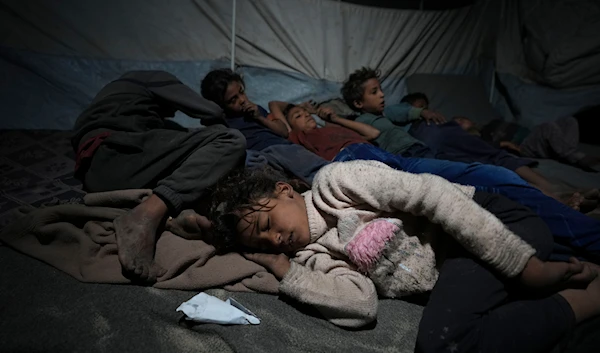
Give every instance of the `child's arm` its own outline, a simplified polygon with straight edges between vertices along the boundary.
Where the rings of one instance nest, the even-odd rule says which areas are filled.
[[[279,101],[270,101],[268,105],[269,105],[269,109],[271,113],[275,120],[281,121],[285,126],[289,134],[292,130],[285,117],[283,113],[284,108],[290,103]]]
[[[262,265],[268,269],[281,281],[279,291],[301,302],[314,306],[328,320],[336,325],[346,327],[361,327],[375,320],[377,315],[378,297],[374,284],[371,280],[355,270],[347,262],[335,259],[328,253],[327,249],[318,244],[309,244],[306,249],[299,252],[291,263],[285,255],[259,254],[244,254],[247,258]]]
[[[385,117],[395,123],[404,124],[419,120],[422,118],[428,123],[432,122],[436,124],[442,123],[446,121],[445,117],[442,115],[429,109],[417,108],[407,103],[400,103],[384,107],[384,111]]]
[[[248,103],[247,107],[244,110],[244,112],[251,116],[258,122],[264,126],[270,129],[282,137],[287,138],[288,132],[286,126],[280,121],[276,119],[275,120],[271,120],[261,114],[260,109],[258,109],[258,106],[252,103]]]
[[[505,148],[512,151],[520,154],[521,152],[521,150],[519,146],[510,141],[501,141],[500,140],[499,145],[501,148]]]
[[[429,174],[413,174],[395,170],[381,163],[372,161],[354,161],[343,163],[334,163],[323,168],[317,175],[313,183],[314,201],[317,207],[328,213],[335,213],[347,207],[354,207],[358,204],[366,204],[375,209],[386,212],[395,212],[400,211],[425,216],[431,221],[440,225],[462,245],[473,254],[491,265],[508,277],[514,277],[520,273],[535,252],[533,248],[512,232],[496,217],[473,201],[471,197],[474,189],[470,187],[457,186],[440,177]],[[349,195],[344,198],[339,195]]]
[[[318,112],[318,116],[327,121],[343,126],[352,130],[358,133],[367,140],[370,141],[376,139],[380,135],[380,131],[374,127],[364,123],[341,118],[330,108],[319,108]]]
[[[313,181],[313,202],[325,212],[335,214],[342,218],[344,208],[359,205],[368,205],[377,210],[388,212],[402,211],[426,217],[434,223],[440,224],[445,231],[452,236],[466,249],[480,259],[486,262],[508,277],[519,277],[520,282],[531,287],[543,287],[564,284],[568,282],[589,283],[595,276],[574,258],[569,262],[544,262],[535,257],[535,249],[507,228],[499,219],[471,199],[474,188],[451,183],[441,177],[429,174],[413,174],[395,170],[382,163],[373,161],[354,161],[342,163],[334,163],[322,168]]]

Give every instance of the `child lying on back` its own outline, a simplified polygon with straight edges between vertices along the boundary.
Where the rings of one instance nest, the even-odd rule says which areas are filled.
[[[474,186],[479,190],[503,195],[534,210],[550,228],[555,240],[562,248],[596,263],[600,260],[600,222],[584,215],[543,194],[540,190],[530,185],[513,172],[504,168],[486,164],[468,164],[434,159],[405,157],[387,152],[367,141],[377,137],[378,130],[366,124],[338,117],[331,111],[322,109],[318,112],[327,119],[344,125],[329,123],[324,128],[319,128],[307,108],[282,102],[271,102],[269,105],[276,118],[284,121],[289,127],[289,139],[293,142],[301,145],[322,158],[333,161],[366,160],[374,160],[382,162],[395,169],[412,173],[427,173],[437,175],[455,183]],[[569,253],[553,253],[553,259],[567,260]],[[596,203],[585,201],[595,208]]]
[[[347,146],[358,143],[367,143],[377,138],[380,132],[375,128],[369,125],[339,117],[335,113],[331,108],[319,108],[316,112],[319,117],[325,121],[325,126],[319,128],[317,123],[305,105],[294,105],[289,103],[273,101],[268,103],[274,118],[283,122],[287,125],[289,130],[288,139],[290,141],[303,146],[312,152],[327,160],[333,160],[338,153]]]
[[[598,314],[600,310],[600,280],[596,278],[597,268],[577,261],[554,263],[544,261],[549,255],[553,243],[547,227],[529,210],[500,196],[477,192],[471,187],[454,184],[431,174],[412,174],[395,170],[379,162],[355,161],[331,164],[321,169],[315,178],[311,190],[299,195],[284,178],[269,170],[253,170],[234,175],[222,182],[214,193],[210,219],[215,223],[215,233],[225,246],[239,245],[265,253],[245,254],[248,258],[263,265],[281,280],[280,293],[316,307],[326,319],[339,326],[360,327],[376,319],[378,295],[395,298],[411,294],[432,291],[420,325],[416,348],[423,352],[440,352],[452,347],[460,347],[460,351],[513,352],[535,352],[548,350],[576,323]],[[566,289],[548,296],[543,295],[523,300],[524,293],[516,284],[545,289],[577,281],[586,289]],[[293,256],[292,262],[285,254]]]

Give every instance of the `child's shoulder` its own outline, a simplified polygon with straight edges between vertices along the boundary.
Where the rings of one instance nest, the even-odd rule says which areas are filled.
[[[382,113],[380,116],[372,113],[364,112],[357,116],[355,120],[359,122],[367,122],[371,121],[376,120],[383,117]]]
[[[393,169],[382,162],[371,160],[352,160],[354,161],[334,162],[329,164],[321,168],[315,177],[313,183],[321,183],[325,184],[341,178],[351,178],[357,175],[357,173],[364,174],[365,172],[370,173],[376,173],[382,169]]]

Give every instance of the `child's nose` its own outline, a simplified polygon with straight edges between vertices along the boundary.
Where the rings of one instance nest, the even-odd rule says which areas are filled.
[[[277,246],[281,245],[282,240],[281,233],[279,232],[274,232],[272,237],[272,241],[275,246]]]

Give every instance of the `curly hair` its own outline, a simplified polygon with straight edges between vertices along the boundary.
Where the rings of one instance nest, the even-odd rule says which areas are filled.
[[[216,184],[211,196],[212,201],[207,215],[213,224],[209,240],[219,249],[226,250],[236,246],[238,234],[237,225],[243,218],[259,210],[263,209],[267,206],[260,203],[260,199],[276,197],[276,183],[281,182],[286,182],[294,185],[292,181],[282,174],[270,167],[261,167],[257,168],[236,170]]]
[[[405,102],[411,104],[412,104],[419,99],[423,99],[426,103],[426,104],[430,104],[428,98],[424,93],[420,92],[415,92],[417,93],[412,93],[408,94],[401,99],[401,102]]]
[[[214,70],[208,73],[201,82],[201,95],[206,99],[214,102],[223,108],[224,104],[223,100],[228,86],[231,82],[238,82],[243,86],[245,86],[243,79],[241,76],[230,69],[224,68]]]
[[[341,93],[347,105],[352,109],[359,112],[359,109],[355,107],[354,102],[362,100],[364,92],[364,83],[370,79],[379,79],[380,75],[380,70],[374,70],[367,67],[363,67],[355,71],[354,71],[344,83],[341,89]]]

